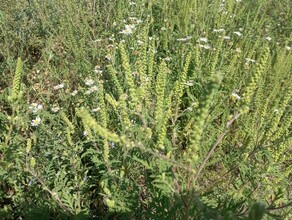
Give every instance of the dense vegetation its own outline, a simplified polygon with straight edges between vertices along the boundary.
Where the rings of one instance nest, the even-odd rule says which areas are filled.
[[[0,0],[0,219],[230,219],[292,219],[292,61],[292,4],[290,0],[125,0]]]

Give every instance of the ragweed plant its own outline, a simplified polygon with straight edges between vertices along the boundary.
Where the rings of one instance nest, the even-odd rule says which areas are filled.
[[[22,66],[23,64],[21,58],[18,58],[17,62],[16,69],[13,81],[12,94],[12,99],[14,100],[20,98],[22,97],[18,97],[21,95],[20,84],[21,77],[22,73]]]
[[[139,0],[135,1],[117,0],[104,1],[54,0],[43,2],[18,0],[11,6],[8,1],[1,1],[0,19],[0,219],[7,219],[167,219],[291,219],[291,96],[291,8],[288,1],[237,1]]]
[[[269,55],[269,49],[267,46],[266,48],[263,55],[262,56],[259,66],[257,67],[255,75],[253,76],[251,81],[247,88],[247,90],[243,95],[243,101],[248,105],[251,101],[253,95],[256,89],[257,85],[259,82],[265,70]]]
[[[127,52],[126,52],[124,44],[120,44],[119,46],[122,60],[122,64],[125,71],[125,79],[127,83],[128,91],[129,89],[129,94],[131,101],[130,105],[131,105],[133,109],[138,105],[138,101],[137,92],[135,86],[133,77],[131,68],[129,62]]]
[[[163,116],[163,109],[165,97],[166,79],[167,79],[168,71],[167,67],[165,62],[162,62],[159,67],[159,71],[157,75],[156,83],[155,84],[156,100],[155,113],[154,113],[156,122],[159,126],[161,120]]]
[[[191,128],[190,140],[190,144],[187,149],[187,153],[186,157],[188,161],[192,164],[196,163],[199,157],[200,143],[203,133],[204,129],[204,125],[207,118],[210,106],[211,103],[214,96],[214,94],[218,88],[221,80],[221,76],[216,74],[217,75],[213,75],[213,79],[212,80],[209,84],[206,89],[206,93],[200,102],[198,108],[198,110],[195,116],[192,127]]]

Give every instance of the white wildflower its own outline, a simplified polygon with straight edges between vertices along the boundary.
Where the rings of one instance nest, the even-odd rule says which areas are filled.
[[[192,107],[188,107],[187,110],[191,112],[193,111],[193,108]]]
[[[138,24],[142,22],[143,21],[135,17],[129,17],[129,20],[133,21]],[[136,27],[132,25],[132,28]]]
[[[101,39],[97,39],[92,42],[98,43],[96,42],[101,42],[103,40]]]
[[[98,65],[95,65],[94,69],[100,69],[102,68]]]
[[[249,63],[249,62],[253,63],[257,62],[253,59],[247,58],[244,59]]]
[[[187,40],[184,38],[179,38],[175,40],[179,41],[183,41],[182,42]]]
[[[291,50],[291,47],[289,46],[284,47],[289,51]]]
[[[37,112],[42,110],[43,109],[43,105],[35,103],[32,103],[30,107],[28,108],[31,109],[33,113],[37,113]]]
[[[271,37],[266,37],[265,39],[269,41],[273,40],[272,39]]]
[[[241,49],[240,48],[236,48],[235,50],[237,53],[241,53]]]
[[[90,79],[87,79],[85,82],[86,85],[89,86],[90,86],[94,84],[94,80]]]
[[[109,54],[108,53],[105,57],[106,60],[110,61],[112,58],[113,57]]]
[[[64,83],[62,83],[53,87],[55,89],[53,90],[58,90],[64,88]]]
[[[204,37],[203,37],[199,39],[199,41],[207,43],[208,41],[208,39]]]
[[[97,74],[102,74],[104,72],[101,70],[96,70],[95,68],[94,72]]]
[[[78,91],[76,90],[75,90],[70,94],[73,96],[77,95]]]
[[[39,104],[37,107],[37,110],[42,110],[43,109],[43,105]]]
[[[199,44],[199,47],[202,48],[206,49],[207,50],[211,48],[211,46],[209,45],[205,45]]]
[[[190,81],[186,81],[185,85],[188,86],[193,86],[194,84],[194,80],[188,80]]]
[[[135,25],[131,24],[133,25],[125,25],[125,29],[120,32],[121,33],[127,35],[129,35],[133,33],[133,28],[135,28]]]
[[[234,93],[230,94],[238,100],[242,99],[241,98],[238,94]]]
[[[211,48],[210,45],[204,45],[204,49],[208,50],[209,49]]]
[[[187,86],[193,86],[194,85],[194,81],[192,80],[188,81],[184,84]]]
[[[57,106],[53,106],[51,109],[51,111],[55,113],[59,111],[60,109],[61,108]]]
[[[133,21],[138,19],[135,17],[128,17],[130,18],[128,19]]]
[[[133,71],[132,74],[134,77],[137,77],[141,74],[137,71]]]
[[[213,32],[218,33],[224,32],[225,30],[221,28],[222,29],[214,29]]]
[[[224,36],[223,39],[228,40],[232,37],[229,36]]]
[[[235,34],[238,36],[242,36],[242,33],[237,31],[233,32]]]
[[[41,123],[41,119],[38,115],[36,118],[31,121],[31,125],[33,126],[37,126]]]
[[[143,41],[139,40],[137,40],[137,44],[140,45],[144,44],[143,43]]]
[[[92,87],[91,88],[92,91],[97,91],[98,89],[98,87],[96,86],[94,86]]]
[[[100,74],[104,71],[101,70],[99,65],[97,65],[95,66],[93,71],[98,74]]]
[[[92,108],[92,112],[96,112],[100,110],[102,108],[98,107],[93,109]]]
[[[29,108],[29,109],[33,109],[36,108],[38,104],[36,103],[32,103],[30,107]]]
[[[179,41],[184,42],[189,40],[192,39],[192,36],[187,36],[184,38],[178,38],[177,41]]]
[[[98,90],[98,87],[97,86],[93,86],[89,88],[90,89],[86,91],[85,94],[90,94]]]

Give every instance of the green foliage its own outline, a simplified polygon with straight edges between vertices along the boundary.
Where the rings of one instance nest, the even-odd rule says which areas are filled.
[[[289,1],[276,2],[271,0],[245,1],[227,0],[223,1],[151,0],[128,1],[124,0],[94,1],[69,0],[31,1],[20,0],[11,5],[9,1],[0,1],[0,219],[221,219],[291,219],[291,194],[292,96],[291,9]]]

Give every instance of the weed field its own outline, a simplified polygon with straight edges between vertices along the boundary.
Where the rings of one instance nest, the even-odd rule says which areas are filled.
[[[49,220],[93,219],[214,220],[288,220],[292,218],[292,0],[64,0],[0,0],[0,219]]]

